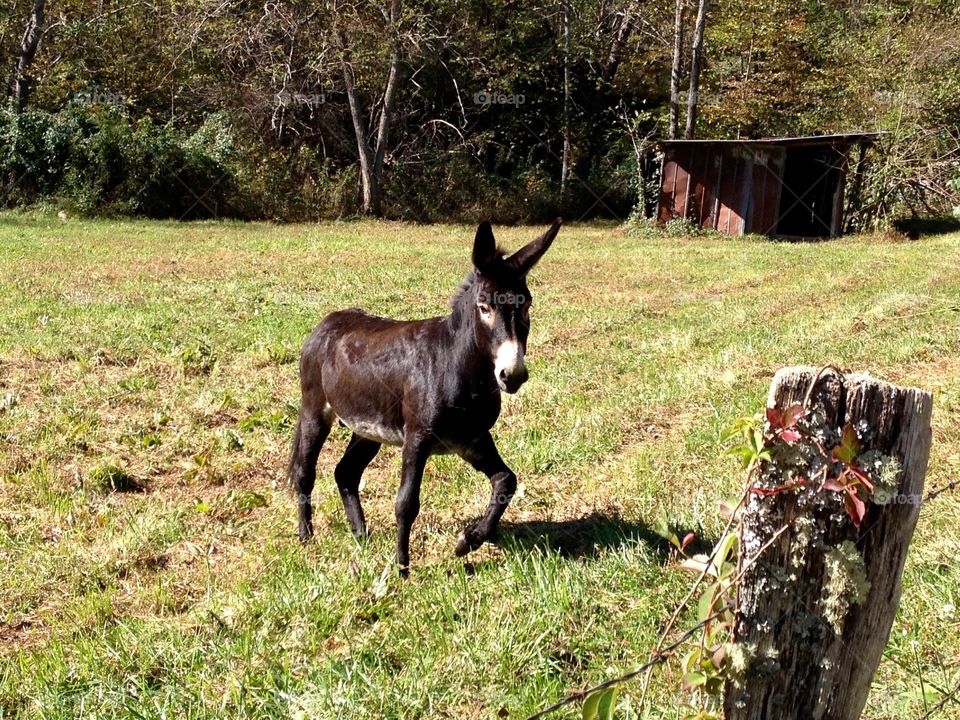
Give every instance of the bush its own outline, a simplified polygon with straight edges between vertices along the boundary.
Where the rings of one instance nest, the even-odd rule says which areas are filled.
[[[122,108],[73,104],[58,113],[35,111],[18,114],[9,109],[0,111],[0,182],[5,190],[4,203],[9,206],[33,203],[49,197],[57,197],[82,214],[120,214],[162,218],[197,218],[235,214],[230,199],[234,193],[233,172],[230,166],[232,137],[222,115],[212,115],[197,132],[189,136],[170,126],[158,126],[148,118],[132,123]]]

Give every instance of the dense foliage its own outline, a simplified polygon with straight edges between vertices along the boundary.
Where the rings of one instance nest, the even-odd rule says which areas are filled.
[[[238,216],[288,219],[350,216],[365,210],[358,135],[381,164],[370,173],[383,201],[375,212],[419,221],[490,215],[503,220],[537,220],[561,211],[571,216],[625,217],[637,202],[642,171],[656,170],[647,139],[665,133],[674,28],[674,3],[621,0],[554,0],[550,3],[495,0],[364,3],[161,3],[67,0],[46,6],[39,43],[23,74],[24,97],[14,97],[31,15],[44,0],[16,0],[0,10],[0,56],[13,72],[7,109],[0,115],[0,196],[8,206],[52,199],[82,212],[174,217]],[[908,213],[950,212],[959,204],[960,84],[960,5],[953,0],[842,2],[718,0],[709,5],[697,136],[745,137],[864,129],[889,131],[884,152],[873,155],[873,172],[862,193],[861,225]],[[696,7],[684,9],[687,45]]]

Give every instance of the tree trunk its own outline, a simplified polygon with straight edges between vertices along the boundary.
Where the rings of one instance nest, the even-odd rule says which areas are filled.
[[[380,189],[375,170],[375,159],[374,152],[369,141],[356,88],[355,78],[348,51],[344,48],[342,58],[342,66],[348,103],[357,144],[360,168],[362,195],[362,210],[364,214],[372,214],[376,216],[380,214]],[[346,48],[346,42],[342,45]]]
[[[637,9],[634,2],[628,2],[621,17],[620,22],[611,44],[609,52],[601,70],[601,76],[605,83],[611,83],[617,71],[622,58],[625,47],[634,29],[634,19]],[[569,8],[569,0],[567,0],[565,7]]]
[[[769,495],[751,494],[742,516],[740,565],[745,570],[739,588],[733,644],[740,656],[733,678],[726,684],[725,720],[855,720],[859,718],[884,649],[900,599],[902,570],[919,513],[931,440],[932,394],[921,390],[888,385],[866,374],[817,373],[813,367],[781,369],[773,380],[767,405],[782,411],[810,396],[805,431],[795,445],[777,444],[771,461],[762,464],[750,480],[757,486],[781,478],[805,479],[802,487]],[[887,503],[876,490],[858,529],[844,508],[844,492],[821,488],[825,469],[834,472],[837,468],[824,461],[824,451],[830,454],[848,423],[857,429],[861,443],[852,462],[876,469],[886,480]],[[759,562],[750,561],[765,546]]]
[[[668,134],[670,139],[676,139],[678,135],[679,125],[680,91],[683,38],[683,22],[684,0],[676,0],[672,63],[670,81],[670,97]]]
[[[401,6],[401,0],[392,0],[389,20],[391,37],[391,62],[383,98],[383,106],[380,118],[376,141],[377,143],[374,170],[376,181],[378,187],[382,186],[383,167],[395,103],[398,83],[400,60],[400,44],[397,27],[400,18]],[[377,215],[381,211],[378,206]]]
[[[694,139],[699,102],[699,96],[700,76],[703,64],[703,50],[708,0],[699,0],[698,9],[693,40],[687,115],[685,133],[685,139]]]
[[[378,217],[382,216],[383,182],[383,171],[397,93],[401,56],[399,34],[397,28],[402,8],[401,0],[392,0],[388,19],[391,49],[391,59],[383,95],[381,112],[374,141],[372,142],[364,119],[351,58],[349,38],[345,32],[338,33],[341,61],[348,103],[357,144],[360,167],[362,199],[362,213]]]
[[[563,5],[564,60],[564,78],[563,83],[564,87],[563,108],[563,141],[560,186],[560,198],[561,206],[565,207],[567,195],[567,180],[569,171],[570,149],[569,107],[570,103],[570,65],[571,43],[570,20],[570,0],[564,0]]]
[[[859,144],[859,152],[855,167],[855,171],[851,194],[847,204],[846,232],[851,232],[855,230],[864,230],[861,214],[862,194],[863,179],[866,161],[866,153],[869,146],[865,141]],[[855,228],[852,221],[855,216],[860,221]]]
[[[8,93],[14,97],[18,112],[23,112],[27,106],[29,95],[32,89],[33,80],[29,73],[43,33],[45,6],[46,0],[34,0],[32,11],[19,47],[12,78]]]

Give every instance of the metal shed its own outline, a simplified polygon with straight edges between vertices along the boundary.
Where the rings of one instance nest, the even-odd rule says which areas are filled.
[[[849,133],[819,136],[767,138],[750,140],[663,140],[658,143],[664,153],[657,220],[662,223],[683,216],[703,227],[734,235],[753,233],[783,237],[835,237],[841,233],[844,213],[844,189],[851,148],[858,145],[864,150],[879,138],[880,133]]]

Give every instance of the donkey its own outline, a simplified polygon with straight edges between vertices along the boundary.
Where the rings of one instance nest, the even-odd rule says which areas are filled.
[[[353,432],[334,475],[348,521],[357,540],[366,538],[367,529],[359,492],[361,475],[384,444],[402,446],[402,477],[396,502],[397,560],[402,576],[408,574],[410,530],[419,512],[421,483],[426,461],[430,455],[455,453],[490,479],[492,494],[486,513],[476,525],[461,532],[454,552],[461,557],[481,546],[495,529],[517,488],[516,476],[500,457],[490,432],[501,410],[501,392],[516,393],[529,376],[524,362],[532,298],[525,279],[558,235],[562,221],[559,217],[544,234],[509,256],[497,247],[489,221],[477,228],[472,254],[473,268],[452,299],[450,315],[415,321],[401,321],[374,316],[356,308],[331,313],[315,328],[302,349],[300,366],[302,400],[287,474],[299,497],[299,541],[306,542],[313,536],[311,496],[314,487],[318,455],[336,418]]]

